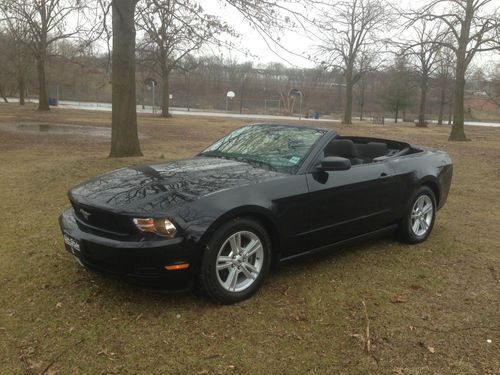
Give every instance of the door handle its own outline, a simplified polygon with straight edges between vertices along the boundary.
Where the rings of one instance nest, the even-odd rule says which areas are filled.
[[[379,177],[380,180],[386,180],[392,177],[392,175],[390,175],[384,172],[382,172]]]

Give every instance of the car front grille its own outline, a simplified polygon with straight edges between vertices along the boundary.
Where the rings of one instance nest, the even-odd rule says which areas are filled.
[[[133,225],[130,219],[127,217],[102,210],[77,203],[72,201],[71,203],[74,209],[77,219],[81,222],[91,227],[115,234],[122,235],[135,233]]]

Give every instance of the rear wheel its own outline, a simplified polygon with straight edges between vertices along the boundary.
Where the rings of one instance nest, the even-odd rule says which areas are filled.
[[[271,244],[268,233],[257,221],[245,218],[240,218],[226,223],[216,231],[209,242],[203,258],[200,276],[201,285],[208,296],[215,301],[226,304],[238,302],[250,297],[258,290],[269,270],[271,259]]]
[[[401,240],[407,243],[414,244],[425,241],[431,232],[434,224],[436,209],[436,200],[433,192],[428,186],[422,186],[413,194],[405,216],[402,220],[399,227],[399,232]]]

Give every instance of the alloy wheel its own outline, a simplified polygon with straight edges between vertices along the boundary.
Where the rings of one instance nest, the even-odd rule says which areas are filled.
[[[431,198],[427,195],[421,195],[415,202],[412,209],[411,220],[411,227],[413,232],[416,236],[421,237],[425,235],[428,231],[430,227],[432,221],[434,208]]]
[[[228,237],[221,247],[217,255],[216,268],[217,278],[221,286],[226,290],[232,292],[239,292],[246,289],[255,282],[262,269],[264,258],[264,251],[262,243],[257,235],[249,231],[239,231]]]

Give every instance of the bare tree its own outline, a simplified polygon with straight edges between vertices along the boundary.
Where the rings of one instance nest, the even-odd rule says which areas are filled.
[[[191,109],[191,75],[194,70],[198,67],[200,63],[197,59],[190,55],[187,55],[180,63],[179,69],[181,70],[184,76],[184,85],[186,89],[185,94],[185,102],[187,107],[188,113]]]
[[[15,30],[15,23],[20,22],[27,25],[29,36],[29,45],[35,58],[37,70],[39,91],[39,103],[38,108],[41,112],[50,110],[48,103],[46,79],[46,72],[45,72],[48,50],[51,45],[59,40],[74,37],[82,31],[88,24],[88,22],[81,22],[78,12],[83,12],[86,6],[84,0],[4,0],[0,8],[6,22],[11,30]],[[69,17],[74,14],[78,20],[69,27],[68,22]]]
[[[495,105],[500,109],[500,63],[498,63],[494,66],[490,67],[487,72],[487,78],[484,83],[484,91],[487,97],[489,102]]]
[[[144,37],[140,46],[147,59],[151,61],[156,73],[162,77],[162,117],[170,117],[169,108],[169,76],[172,70],[180,65],[183,58],[194,51],[198,50],[205,44],[211,42],[217,43],[216,37],[222,33],[231,33],[230,28],[217,17],[205,13],[200,5],[190,0],[145,0],[139,3],[138,10],[139,17],[138,28],[144,32]]]
[[[360,67],[359,71],[363,72],[359,81],[358,99],[359,109],[359,115],[360,121],[363,121],[363,117],[365,104],[365,96],[367,85],[367,74],[371,71],[377,69],[380,65],[376,63],[376,54],[369,49],[363,49],[360,54],[359,63]]]
[[[19,105],[25,105],[26,84],[34,63],[33,56],[29,47],[29,28],[27,24],[18,20],[10,20],[9,26],[3,36],[4,42],[2,48],[4,52],[4,57],[5,61],[3,62],[4,68],[16,81],[18,87],[19,99]]]
[[[4,87],[5,83],[8,79],[8,75],[6,69],[0,69],[0,97],[5,101],[3,102],[8,103],[8,100],[5,94]],[[4,33],[3,34],[1,28],[0,31],[0,50],[4,50],[6,49],[7,41],[7,37]],[[0,66],[4,66],[8,64],[8,61],[5,55],[6,54],[0,54]]]
[[[388,76],[392,78],[386,81],[383,85],[381,96],[381,98],[386,108],[394,113],[395,123],[397,123],[401,112],[404,114],[405,110],[411,105],[411,94],[412,90],[408,83],[408,77],[409,73],[407,57],[403,54],[398,54],[395,59],[394,64],[388,71]]]
[[[454,55],[452,51],[448,49],[441,49],[439,54],[440,54],[438,66],[436,74],[436,80],[439,90],[439,102],[438,121],[438,125],[442,125],[443,123],[445,105],[448,104],[448,107],[451,108],[453,101],[452,89],[454,76],[453,65],[454,67]],[[449,124],[451,124],[452,112],[449,116]]]
[[[8,81],[8,77],[7,79],[5,70],[0,70],[0,98],[2,98],[5,103],[8,103],[9,102],[6,95],[5,90],[5,82]],[[0,55],[0,64],[4,63],[4,59],[2,55]],[[1,43],[2,41],[0,40],[0,48],[1,48],[3,43]]]
[[[434,22],[423,19],[419,19],[411,22],[408,28],[413,38],[404,41],[403,51],[409,58],[409,62],[418,74],[420,90],[420,98],[418,120],[416,125],[420,127],[426,127],[427,123],[425,119],[426,115],[426,108],[427,94],[431,77],[438,67],[440,55],[439,53],[442,48],[441,41],[443,34],[438,26]]]
[[[327,1],[321,3],[324,16],[318,23],[320,31],[318,53],[322,65],[328,68],[335,68],[340,69],[344,72],[346,93],[346,101],[343,120],[344,124],[352,124],[352,116],[353,87],[361,78],[367,67],[362,65],[362,51],[368,49],[381,40],[380,33],[392,18],[392,13],[386,2],[381,0],[346,0],[342,1]]]
[[[448,37],[439,43],[454,52],[456,58],[455,75],[454,106],[453,124],[449,139],[453,141],[463,141],[467,140],[464,130],[464,109],[465,77],[467,70],[476,54],[487,51],[500,50],[500,44],[499,32],[500,26],[500,8],[496,0],[434,0],[414,14],[416,18],[433,21],[440,21],[447,27],[443,33]]]

